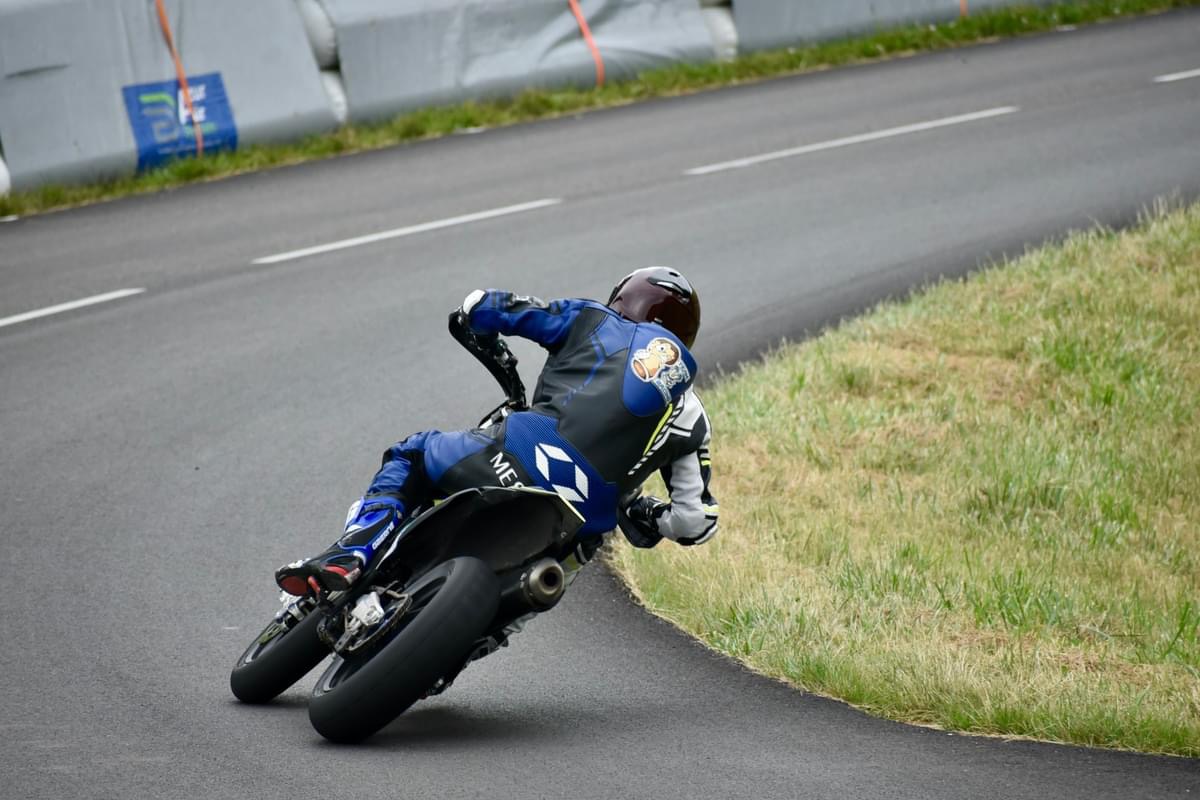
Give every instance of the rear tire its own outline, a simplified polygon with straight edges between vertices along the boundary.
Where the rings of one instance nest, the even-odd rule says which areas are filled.
[[[230,676],[231,691],[240,701],[250,704],[267,703],[294,684],[315,667],[329,654],[329,648],[318,638],[317,629],[323,615],[314,609],[292,628],[264,643],[263,639],[276,625],[275,621],[268,625],[240,657]]]
[[[474,645],[496,616],[499,600],[499,582],[490,568],[479,559],[464,556],[442,563],[411,583],[405,590],[414,597],[413,608],[381,650],[348,659],[337,657],[317,682],[308,706],[311,724],[323,737],[336,742],[356,742],[370,736],[409,708],[442,677],[454,674],[464,663]]]

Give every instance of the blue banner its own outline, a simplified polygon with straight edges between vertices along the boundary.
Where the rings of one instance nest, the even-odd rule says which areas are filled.
[[[202,134],[205,152],[237,149],[237,130],[220,72],[189,77],[188,81],[195,117],[192,121],[179,81],[175,80],[126,86],[122,91],[138,151],[138,169],[143,170],[157,166],[175,158],[194,155],[197,149],[193,125],[198,124]]]

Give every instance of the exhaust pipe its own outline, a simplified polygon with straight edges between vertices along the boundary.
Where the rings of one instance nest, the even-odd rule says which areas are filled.
[[[546,610],[554,606],[562,597],[566,587],[565,574],[561,565],[553,558],[545,558],[536,562],[521,576],[520,587],[525,600],[535,610]]]

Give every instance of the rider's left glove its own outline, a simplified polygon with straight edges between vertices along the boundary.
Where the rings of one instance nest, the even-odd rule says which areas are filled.
[[[631,502],[622,505],[618,512],[618,521],[621,531],[632,545],[639,548],[653,548],[664,538],[658,530],[658,519],[669,509],[669,504],[650,496],[639,496]]]

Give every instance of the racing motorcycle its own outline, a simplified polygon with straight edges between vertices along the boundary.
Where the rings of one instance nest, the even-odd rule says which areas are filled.
[[[579,543],[575,535],[584,520],[575,508],[556,493],[529,487],[480,487],[457,492],[386,530],[373,562],[347,591],[305,597],[283,596],[281,609],[241,655],[231,673],[231,692],[244,703],[264,704],[292,686],[332,653],[332,661],[314,685],[309,704],[310,722],[323,737],[336,742],[358,742],[382,728],[419,700],[445,691],[468,664],[499,650],[528,618],[551,609],[562,597],[571,576],[592,556],[595,546]],[[481,421],[481,427],[497,423],[513,411],[526,408],[524,387],[515,368],[518,361],[499,337],[479,337],[470,332],[461,316],[452,315],[450,327],[454,337],[488,368],[506,394],[506,400]]]

